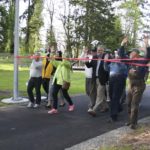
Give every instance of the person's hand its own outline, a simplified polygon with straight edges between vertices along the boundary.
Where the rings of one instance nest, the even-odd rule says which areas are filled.
[[[145,47],[148,47],[149,46],[148,39],[149,41],[149,37],[148,36],[144,36],[144,41]]]
[[[128,41],[128,37],[126,37],[122,40],[121,45],[121,46],[125,46],[123,45],[127,44]]]
[[[85,63],[89,62],[89,57],[86,57],[85,62]]]
[[[134,72],[135,74],[136,70],[132,68],[132,69],[129,70],[129,73],[133,74]]]
[[[105,54],[104,60],[110,59],[109,58],[109,54],[107,54],[109,53]]]

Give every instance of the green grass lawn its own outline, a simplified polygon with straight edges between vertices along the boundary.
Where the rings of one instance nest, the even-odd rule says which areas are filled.
[[[7,97],[12,96],[13,90],[13,64],[11,63],[6,63],[2,64],[1,62],[0,67],[0,91],[4,92],[2,93],[5,93],[0,95],[0,99]],[[85,77],[84,72],[77,72],[73,71],[72,73],[71,80],[71,86],[69,90],[69,93],[72,94],[77,94],[84,93],[84,87]],[[26,89],[26,82],[28,81],[29,77],[29,68],[27,67],[19,67],[19,71],[18,75],[19,77],[19,81],[18,85],[20,96],[27,96]],[[41,89],[43,94],[44,94],[42,87]],[[10,96],[9,94],[10,92]]]

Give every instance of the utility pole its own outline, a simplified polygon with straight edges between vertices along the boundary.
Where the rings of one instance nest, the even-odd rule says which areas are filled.
[[[14,84],[13,95],[13,99],[14,101],[18,100],[18,59],[17,59],[19,47],[19,0],[16,0],[15,3],[15,21],[14,36]]]

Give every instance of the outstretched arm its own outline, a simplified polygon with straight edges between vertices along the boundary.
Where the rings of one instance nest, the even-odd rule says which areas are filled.
[[[125,52],[125,48],[124,48],[128,41],[128,38],[126,37],[122,40],[120,49],[118,50],[118,54],[120,57],[121,58],[125,58],[126,57]]]

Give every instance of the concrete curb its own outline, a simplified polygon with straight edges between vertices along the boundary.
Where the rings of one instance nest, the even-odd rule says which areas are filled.
[[[99,146],[107,146],[117,144],[119,144],[120,140],[120,138],[128,134],[129,133],[131,133],[135,131],[133,130],[132,130],[128,127],[125,126],[121,127],[117,129],[111,131],[96,137],[83,142],[79,144],[73,146],[69,148],[64,149],[67,150],[97,150],[101,147]],[[147,118],[144,118],[140,120],[139,121],[140,124],[149,123],[150,123],[150,117],[145,117]]]

